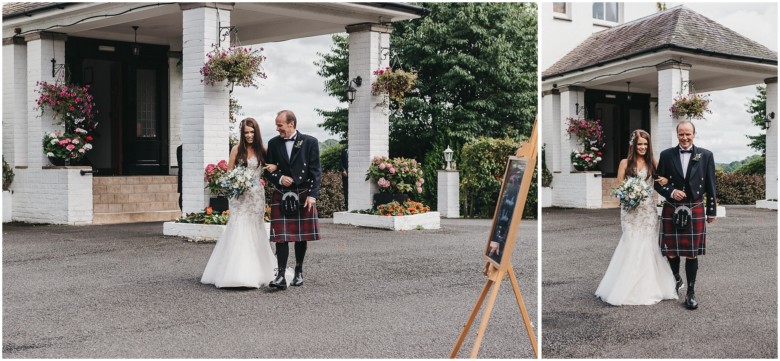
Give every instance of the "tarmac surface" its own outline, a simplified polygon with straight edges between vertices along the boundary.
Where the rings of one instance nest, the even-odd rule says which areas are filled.
[[[594,293],[608,265],[621,234],[619,210],[544,209],[542,216],[542,290],[542,358],[697,358],[702,359],[725,358],[777,358],[778,323],[777,236],[777,211],[760,210],[750,206],[727,207],[727,217],[718,219],[707,227],[707,254],[700,257],[696,288],[699,309],[691,311],[683,307],[684,294],[679,301],[667,300],[651,306],[612,306],[597,299]],[[683,264],[680,275],[685,278]]]
[[[448,357],[485,283],[482,255],[492,220],[442,220],[442,229],[398,232],[333,224],[327,219],[321,220],[322,241],[310,242],[304,267],[305,285],[281,291],[262,289],[220,289],[198,282],[215,243],[196,243],[162,235],[162,223],[83,226],[4,224],[2,229],[3,293],[3,358],[444,358]],[[533,352],[509,281],[504,281],[479,352],[481,358],[533,358]],[[537,328],[537,221],[524,219],[512,259],[529,315]],[[479,327],[480,313],[458,357],[467,357]],[[706,311],[709,301],[705,292],[702,301]],[[292,248],[289,262],[294,263]]]

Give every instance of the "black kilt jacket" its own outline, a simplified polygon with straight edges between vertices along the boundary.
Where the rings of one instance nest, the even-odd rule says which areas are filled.
[[[668,179],[669,183],[663,186],[656,182],[654,186],[655,190],[666,199],[662,212],[661,223],[659,234],[659,245],[663,253],[668,256],[682,256],[693,257],[704,254],[706,250],[706,217],[716,217],[717,211],[716,182],[714,157],[711,152],[703,148],[693,146],[691,156],[685,178],[683,174],[680,158],[680,149],[678,145],[660,152],[657,174]],[[673,225],[672,214],[675,208],[684,204],[692,209],[692,218],[690,227],[685,230],[679,230]],[[671,196],[674,189],[683,190],[687,198],[680,202],[675,201]],[[706,210],[702,204],[705,194],[708,199]]]
[[[278,136],[272,138],[269,142],[267,152],[267,162],[278,166],[276,171],[267,175],[270,182],[275,188],[269,204],[271,208],[271,219],[270,242],[293,242],[318,240],[321,238],[318,225],[318,214],[316,205],[307,210],[304,206],[305,201],[308,196],[318,199],[321,181],[321,175],[319,149],[319,143],[317,139],[298,132],[293,143],[293,148],[290,156],[288,157],[285,145],[286,141]],[[288,192],[293,192],[299,195],[300,206],[297,214],[287,215],[282,211],[282,195]],[[291,177],[295,183],[290,187],[285,187],[279,184],[282,175]]]

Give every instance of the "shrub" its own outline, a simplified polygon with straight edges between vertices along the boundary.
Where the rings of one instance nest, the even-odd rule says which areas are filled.
[[[464,145],[461,154],[460,168],[462,177],[460,182],[463,217],[471,217],[492,218],[500,191],[502,178],[505,172],[508,157],[515,154],[518,147],[518,142],[508,138],[500,139],[486,138],[482,137],[474,140]]]
[[[546,161],[546,150],[545,152],[546,145],[543,145],[541,155],[541,159],[542,177],[541,179],[542,187],[550,187],[553,180],[553,175],[551,171],[547,168]]]
[[[4,157],[2,158],[3,168],[3,180],[2,189],[5,190],[9,190],[9,188],[13,181],[15,175],[10,165],[5,161]]]
[[[320,159],[321,167],[323,172],[328,171],[339,171],[339,164],[342,151],[348,146],[345,144],[338,144],[329,147],[325,149],[320,152]]]
[[[732,172],[738,174],[743,174],[766,175],[766,161],[765,157],[756,157],[741,165],[736,169]]]
[[[755,204],[756,200],[764,199],[765,193],[765,177],[761,175],[751,174],[742,174],[717,172],[716,190],[719,204],[740,205],[738,204],[749,205]]]
[[[376,156],[372,160],[366,175],[366,180],[371,180],[377,183],[380,192],[387,192],[399,194],[405,194],[422,193],[424,182],[422,165],[413,159],[403,158],[389,158]]]
[[[322,173],[321,182],[321,186],[319,194],[320,197],[317,201],[318,216],[321,218],[331,218],[334,212],[345,211],[344,204],[344,199],[341,176],[338,171],[328,171]]]

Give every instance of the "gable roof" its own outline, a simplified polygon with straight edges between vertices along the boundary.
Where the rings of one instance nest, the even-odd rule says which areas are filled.
[[[678,6],[666,11],[655,14],[593,34],[578,46],[542,73],[542,79],[563,75],[568,73],[627,59],[651,52],[663,50],[673,50],[759,63],[777,64],[777,53],[758,43],[698,13],[683,6]]]
[[[3,18],[25,15],[35,10],[40,10],[56,6],[61,3],[47,2],[10,2],[6,3],[3,3],[2,14]]]

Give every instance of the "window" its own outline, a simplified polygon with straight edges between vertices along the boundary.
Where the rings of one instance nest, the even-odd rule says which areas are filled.
[[[553,14],[555,19],[571,20],[571,3],[563,2],[553,2]]]
[[[157,95],[156,88],[156,74],[154,70],[138,69],[137,74],[137,81],[136,94],[137,98],[136,115],[136,136],[140,138],[156,138],[157,121],[156,104]]]
[[[617,23],[619,22],[619,3],[615,2],[593,2],[593,17],[595,20],[599,20],[608,22]]]

